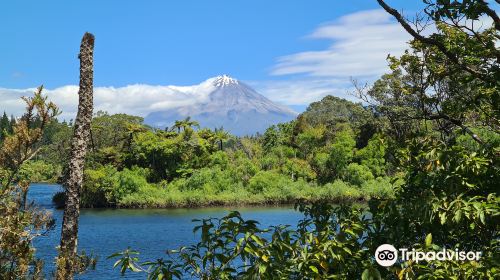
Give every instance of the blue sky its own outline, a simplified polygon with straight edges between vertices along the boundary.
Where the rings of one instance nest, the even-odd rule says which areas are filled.
[[[405,35],[403,31],[394,36],[400,41],[392,42],[391,28],[400,28],[393,20],[380,10],[375,0],[334,1],[330,0],[306,1],[243,1],[226,0],[198,1],[188,0],[180,1],[3,1],[0,5],[0,88],[22,90],[42,84],[50,90],[78,84],[78,51],[80,39],[86,30],[96,35],[95,58],[95,87],[121,88],[135,84],[158,85],[188,85],[197,84],[210,77],[225,73],[249,83],[269,98],[283,104],[299,108],[325,95],[330,87],[332,93],[342,95],[342,91],[349,87],[348,77],[358,77],[370,81],[382,74],[387,53],[403,51]],[[388,1],[392,6],[412,12],[420,5],[421,1]],[[356,40],[373,34],[377,51],[370,50],[371,42]],[[371,56],[378,58],[375,64],[371,62]],[[0,109],[8,105],[0,103]]]

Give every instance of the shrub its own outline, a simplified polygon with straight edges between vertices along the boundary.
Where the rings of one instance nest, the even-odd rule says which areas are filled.
[[[273,189],[281,189],[288,184],[292,184],[292,181],[283,175],[273,171],[259,171],[254,177],[250,179],[248,189],[249,187],[250,192],[255,194],[260,193],[264,193],[268,192]]]
[[[101,167],[97,169],[89,169],[85,170],[84,178],[84,182],[81,194],[81,207],[104,207],[110,204],[116,203],[111,193],[115,186],[116,183],[114,175],[117,173],[117,169],[110,165],[106,165]]]
[[[369,168],[363,165],[360,165],[356,163],[350,163],[346,168],[343,173],[343,179],[353,185],[360,186],[364,183],[370,180],[371,180],[375,179]]]
[[[332,145],[330,147],[329,159],[328,162],[330,167],[334,169],[334,174],[337,178],[352,160],[356,142],[354,134],[352,130],[349,125],[345,124],[340,124],[335,128],[339,130],[335,134]]]
[[[136,192],[143,188],[147,187],[149,184],[146,179],[149,175],[149,170],[147,169],[135,167],[121,171],[117,171],[116,168],[110,165],[106,165],[95,169],[89,169],[85,171],[85,176],[84,183],[81,195],[81,203],[82,207],[102,207],[119,204],[121,199],[128,195]]]
[[[369,168],[374,176],[384,176],[386,171],[385,155],[387,147],[387,142],[379,135],[377,134],[369,140],[367,146],[360,150],[356,152],[356,158],[359,162],[361,164]]]
[[[250,179],[259,171],[259,167],[253,162],[245,156],[237,154],[236,158],[234,159],[232,164],[230,168],[231,176],[233,176],[233,178],[240,179],[244,185],[248,184]]]
[[[65,192],[63,191],[59,192],[58,192],[52,197],[52,201],[53,203],[57,209],[61,209],[64,207],[65,203]]]
[[[390,198],[394,196],[394,186],[391,182],[391,178],[387,177],[377,177],[376,179],[367,181],[360,187],[365,198],[365,199],[376,198]]]
[[[320,186],[316,192],[317,199],[322,200],[340,201],[341,200],[354,200],[358,199],[362,197],[362,195],[359,189],[350,185],[342,180],[336,180],[332,183],[329,183],[321,187]]]
[[[286,159],[285,165],[284,163],[281,168],[281,172],[288,175],[294,180],[301,178],[308,181],[314,180],[316,178],[316,174],[312,169],[308,162],[304,160],[296,158]]]
[[[20,180],[28,180],[32,182],[48,182],[55,183],[60,175],[61,174],[61,170],[60,166],[54,165],[41,160],[35,161],[30,160],[23,163],[20,168],[18,176]]]
[[[210,166],[218,165],[219,166],[223,169],[227,168],[229,164],[229,159],[228,154],[222,151],[218,151],[210,155]]]
[[[182,178],[172,181],[167,187],[169,190],[176,189],[182,192],[198,191],[203,192],[205,197],[210,194],[218,194],[224,191],[233,191],[235,188],[243,186],[243,178],[238,174],[236,170],[230,169],[221,170],[220,166],[214,166],[199,169],[194,171],[192,175],[188,178]]]

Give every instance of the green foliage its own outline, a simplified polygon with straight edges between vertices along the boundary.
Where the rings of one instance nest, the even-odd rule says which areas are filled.
[[[386,155],[387,143],[380,135],[376,134],[368,142],[367,146],[357,151],[355,157],[356,161],[362,165],[368,167],[373,175],[377,177],[380,176],[384,176],[386,173],[386,162],[385,157]]]
[[[366,199],[371,198],[348,184],[346,190],[330,191],[327,183],[343,178],[346,168],[356,160],[361,165],[365,164],[383,176],[385,168],[383,148],[377,150],[376,139],[357,155],[355,149],[357,137],[348,117],[336,122],[326,139],[327,127],[325,123],[319,123],[315,126],[296,121],[270,127],[264,135],[252,138],[248,137],[236,139],[221,128],[213,131],[206,128],[196,130],[190,129],[197,124],[190,119],[179,121],[170,131],[154,130],[140,124],[142,119],[124,115],[109,115],[99,112],[94,121],[94,149],[87,158],[87,166],[82,193],[82,207],[173,207],[219,205],[292,203],[302,199],[314,201],[321,198],[314,189],[323,189],[332,201]],[[353,184],[361,185],[374,179],[358,172],[351,176]],[[334,99],[345,106],[354,106],[349,101]],[[308,112],[308,117],[315,118],[315,113]],[[350,168],[357,172],[364,168]],[[377,195],[373,191],[381,188],[374,188],[370,195]],[[386,187],[391,188],[392,184],[388,183]],[[340,196],[334,197],[334,192]]]
[[[301,133],[296,136],[295,142],[299,149],[300,153],[303,158],[309,158],[317,147],[322,147],[325,143],[325,135],[326,127],[323,125],[319,125],[315,127],[309,126],[302,131]]]
[[[22,164],[18,174],[20,180],[27,180],[33,182],[44,182],[55,183],[61,174],[61,168],[50,163],[45,162],[40,160],[36,161],[30,160]]]
[[[320,101],[311,103],[306,110],[298,119],[298,131],[301,127],[314,126],[312,127],[322,126],[326,127],[325,136],[326,140],[331,139],[335,134],[336,129],[335,128],[341,124],[349,124],[356,135],[356,147],[364,147],[368,141],[381,125],[369,108],[365,108],[362,104],[350,102],[351,101],[328,95]]]
[[[0,143],[10,134],[13,132],[13,126],[8,117],[5,111],[4,112],[2,118],[0,118]]]
[[[81,203],[80,201],[82,207],[103,207],[117,202],[116,201],[113,195],[113,191],[116,185],[115,176],[117,171],[113,166],[107,165],[95,170],[88,169],[84,171],[84,183],[81,194]]]
[[[243,185],[247,185],[249,181],[260,169],[258,165],[253,161],[247,157],[244,153],[240,152],[233,153],[233,158],[230,166],[227,167],[231,169],[231,174],[238,180],[242,181]]]
[[[329,148],[330,157],[329,155],[329,164],[333,167],[334,173],[336,177],[345,169],[350,161],[351,163],[354,153],[355,143],[353,131],[351,130],[349,126],[343,125],[339,128],[339,130],[335,135],[331,145]]]
[[[12,124],[12,131],[8,131],[4,117],[2,123],[3,131],[8,133],[1,133],[0,148],[0,279],[37,279],[43,277],[43,261],[35,259],[35,249],[32,243],[35,238],[53,229],[54,221],[48,211],[41,210],[27,201],[27,193],[29,189],[30,179],[36,176],[46,175],[43,164],[37,163],[28,163],[29,159],[33,158],[37,153],[36,145],[41,141],[44,128],[58,113],[57,107],[41,94],[43,87],[39,87],[33,96],[22,98],[26,103],[26,113],[17,121]]]
[[[291,183],[291,180],[283,176],[278,173],[271,171],[260,171],[251,179],[248,186],[250,191],[255,194],[258,193],[263,193],[267,190],[279,189],[283,189],[287,185]]]
[[[192,176],[182,181],[182,183],[177,185],[181,191],[188,190],[203,190],[208,193],[216,194],[227,189],[238,185],[238,181],[236,177],[232,176],[230,170],[223,170],[217,167],[212,168],[203,168],[195,171]]]
[[[105,112],[99,111],[94,115],[91,128],[92,130],[91,146],[92,150],[99,150],[108,147],[115,147],[118,149],[125,149],[129,148],[130,142],[130,135],[135,127],[142,124],[144,118],[122,114],[109,115]]]
[[[41,140],[40,152],[37,156],[37,159],[42,160],[53,165],[66,166],[70,150],[70,142],[73,131],[73,127],[65,122],[60,123],[55,119],[48,123],[44,131],[43,137]]]
[[[345,181],[351,183],[349,184],[360,186],[366,182],[370,181],[374,179],[374,177],[372,173],[368,167],[364,165],[360,165],[356,163],[352,163],[347,166],[343,172],[344,175],[342,176]]]
[[[146,187],[148,183],[145,178],[149,175],[146,169],[134,168],[132,170],[126,169],[115,174],[117,183],[112,191],[112,196],[114,200],[119,201],[125,196],[138,191],[140,189]]]
[[[139,191],[139,190],[147,188],[149,184],[146,180],[149,172],[144,169],[136,167],[119,171],[111,165],[107,165],[94,170],[85,170],[85,177],[81,200],[81,205],[85,207],[103,207],[113,205],[120,205],[120,201],[126,196]]]

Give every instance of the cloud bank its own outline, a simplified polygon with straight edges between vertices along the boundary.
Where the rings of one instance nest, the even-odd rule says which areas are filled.
[[[118,113],[125,113],[140,116],[144,116],[151,112],[165,110],[171,108],[189,105],[199,102],[203,102],[208,97],[209,87],[205,90],[196,90],[198,87],[207,85],[202,84],[198,86],[188,87],[162,86],[156,86],[136,84],[118,88],[112,87],[94,87],[94,112],[101,110],[111,114]],[[46,89],[42,92],[61,109],[62,113],[58,118],[68,120],[76,118],[78,99],[78,86],[69,85],[53,89]],[[20,97],[25,96],[31,96],[36,88],[22,89],[12,89],[0,88],[0,109],[16,116],[21,115],[25,109],[25,104]]]

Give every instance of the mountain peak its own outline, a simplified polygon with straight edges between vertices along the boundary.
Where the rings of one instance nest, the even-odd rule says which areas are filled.
[[[234,84],[235,85],[239,84],[238,80],[237,80],[233,78],[228,75],[224,74],[225,75],[220,75],[216,77],[215,78],[213,82],[214,86],[218,87],[222,87]]]
[[[193,119],[197,120],[202,127],[212,128],[211,129],[222,126],[226,130],[236,135],[251,135],[258,132],[262,133],[271,125],[289,121],[295,118],[297,114],[288,108],[277,104],[268,99],[243,82],[241,82],[227,75],[221,75],[219,76],[210,78],[198,85],[189,86],[180,88],[180,87],[171,86],[175,89],[182,92],[187,96],[192,95],[197,97],[193,102],[170,107],[168,109],[152,112],[146,116],[145,122],[154,127],[161,127],[172,126],[176,120],[184,119],[189,116]]]

